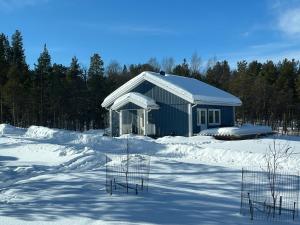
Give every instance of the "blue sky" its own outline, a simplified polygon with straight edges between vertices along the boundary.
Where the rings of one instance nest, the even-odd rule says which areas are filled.
[[[54,62],[69,65],[72,56],[76,55],[83,65],[88,66],[90,56],[96,52],[102,56],[106,65],[112,60],[116,60],[123,64],[146,62],[151,57],[156,57],[159,61],[165,57],[173,57],[178,64],[184,57],[188,60],[195,51],[202,59],[204,68],[208,60],[215,57],[219,60],[227,59],[233,67],[239,59],[264,61],[270,59],[277,61],[286,57],[300,59],[300,0],[208,0],[204,1],[190,0],[117,0],[5,0],[0,0],[0,31],[10,36],[18,28],[23,35],[27,61],[32,67],[46,42]]]

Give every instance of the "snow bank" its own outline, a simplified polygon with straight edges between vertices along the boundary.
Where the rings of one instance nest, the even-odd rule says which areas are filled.
[[[53,129],[45,127],[37,126],[30,126],[25,134],[25,137],[30,139],[46,141],[53,144],[57,144],[64,145],[73,146],[78,149],[88,147],[94,149],[95,151],[109,153],[116,153],[124,151],[127,145],[127,139],[129,140],[128,143],[131,153],[142,152],[147,152],[148,154],[155,153],[159,148],[152,138],[147,137],[143,136],[129,135],[124,135],[120,137],[116,138],[109,137],[107,136],[103,136],[103,130],[92,130],[84,132],[77,132],[59,129]]]
[[[70,131],[65,130],[53,129],[45,127],[39,126],[30,126],[25,134],[25,136],[33,139],[54,139],[61,142],[62,141],[67,142],[71,140],[76,138],[78,133]]]
[[[255,135],[268,134],[272,133],[272,131],[271,127],[267,126],[249,125],[248,124],[240,127],[227,127],[217,128],[207,129],[200,132],[200,135],[217,136],[235,136],[237,137],[251,135]]]
[[[23,135],[26,131],[26,129],[22,128],[15,127],[8,124],[0,124],[0,135]]]

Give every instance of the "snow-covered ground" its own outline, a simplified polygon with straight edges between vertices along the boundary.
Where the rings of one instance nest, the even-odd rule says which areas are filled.
[[[270,136],[257,139],[233,141],[221,141],[207,136],[183,137],[164,137],[155,140],[147,137],[129,136],[123,136],[119,138],[102,137],[103,131],[95,130],[81,133],[35,126],[25,129],[16,128],[8,125],[0,124],[0,225],[46,224],[61,225],[70,224],[74,225],[89,224],[93,225],[102,224],[212,224],[269,224],[265,221],[251,221],[247,218],[239,215],[240,195],[240,168],[245,167],[257,167],[264,166],[263,156],[268,146],[272,144],[275,138],[278,145],[288,144],[295,153],[289,161],[283,163],[284,168],[290,171],[298,171],[300,167],[300,138],[289,136]],[[130,151],[151,155],[151,167],[149,192],[141,195],[108,195],[105,191],[105,153],[116,154],[125,148],[128,139]],[[299,219],[293,223],[298,225]]]

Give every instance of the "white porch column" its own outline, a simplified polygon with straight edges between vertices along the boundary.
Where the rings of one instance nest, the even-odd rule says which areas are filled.
[[[123,124],[122,119],[122,110],[120,110],[119,115],[119,134],[121,137],[122,133],[122,122]]]
[[[193,131],[192,116],[192,106],[190,102],[188,105],[188,135],[191,137],[193,135]]]
[[[144,109],[144,135],[146,136],[147,135],[148,127],[148,113],[147,109]]]
[[[110,136],[112,136],[112,110],[110,107],[109,112],[109,124],[110,132]]]

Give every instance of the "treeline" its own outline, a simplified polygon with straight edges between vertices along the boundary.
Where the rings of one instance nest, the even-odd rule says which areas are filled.
[[[33,69],[30,69],[26,62],[21,32],[17,31],[12,35],[11,40],[4,34],[0,34],[0,123],[8,123],[18,126],[26,127],[32,124],[53,127],[76,130],[81,130],[93,128],[103,128],[107,126],[107,111],[101,107],[101,103],[106,96],[118,87],[133,77],[146,70],[158,72],[163,70],[169,73],[196,78],[228,91],[242,99],[243,105],[237,109],[237,118],[243,122],[257,122],[269,124],[279,123],[300,125],[300,69],[298,61],[285,59],[277,64],[271,61],[264,63],[255,61],[248,63],[244,61],[238,62],[236,69],[231,69],[227,61],[219,62],[211,59],[204,68],[200,57],[194,54],[188,62],[185,58],[182,63],[176,65],[174,59],[170,57],[159,62],[154,58],[143,64],[120,65],[117,61],[112,61],[106,67],[101,57],[97,52],[91,56],[89,68],[81,65],[76,57],[72,58],[69,66],[53,63],[50,55],[45,45]]]

